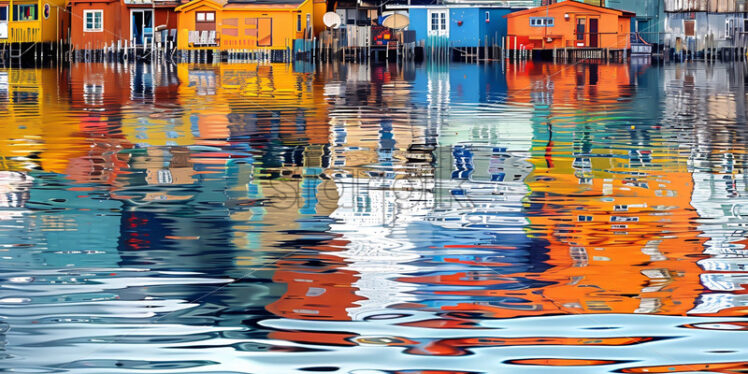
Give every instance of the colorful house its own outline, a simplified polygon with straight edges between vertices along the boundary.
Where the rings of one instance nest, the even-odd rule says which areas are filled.
[[[175,29],[177,18],[173,8],[179,5],[179,0],[70,0],[69,9],[71,16],[70,38],[73,50],[98,50],[118,44],[124,47],[125,43],[131,46],[148,45],[157,40],[156,31]]]
[[[311,38],[324,28],[322,21],[327,6],[325,0],[231,0],[226,2],[219,0],[193,0],[176,8],[178,15],[178,49],[183,50],[206,49],[233,50],[263,49],[276,50],[285,50],[293,45],[293,40]]]
[[[630,12],[587,4],[575,1],[566,1],[507,14],[508,44],[512,49],[540,49],[573,48],[626,49],[630,48],[630,23],[635,14]]]
[[[62,38],[66,29],[65,0],[9,0],[0,2],[0,43],[55,43]]]
[[[665,15],[664,26],[666,47],[675,52],[685,51],[691,54],[713,53],[724,52],[725,49],[745,47],[746,35],[746,17],[745,0],[707,0],[696,2],[692,1],[688,2],[669,0],[664,0]]]
[[[448,39],[451,46],[456,47],[481,47],[487,45],[501,45],[501,40],[507,33],[507,20],[504,16],[521,10],[525,8],[512,8],[487,5],[457,4],[448,5],[416,5],[404,8],[408,10],[410,21],[409,29],[416,31],[416,44],[428,44],[429,40],[440,38]]]

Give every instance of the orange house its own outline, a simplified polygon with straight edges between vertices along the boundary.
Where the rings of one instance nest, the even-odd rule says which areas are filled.
[[[151,44],[154,40],[156,31],[166,29],[171,30],[176,28],[177,19],[173,9],[180,4],[178,0],[150,0],[70,0],[68,4],[70,13],[70,36],[72,47],[76,50],[99,50],[107,47],[126,44],[139,46]]]
[[[515,49],[523,47],[526,49],[581,48],[625,49],[630,48],[629,35],[631,18],[636,15],[630,12],[592,5],[574,1],[562,2],[507,14],[507,37],[509,48]]]
[[[324,28],[322,21],[326,8],[326,2],[322,0],[270,0],[266,1],[222,0],[193,0],[176,8],[178,15],[178,50],[212,49],[229,50],[256,49],[283,50],[292,47],[294,39],[310,39]]]

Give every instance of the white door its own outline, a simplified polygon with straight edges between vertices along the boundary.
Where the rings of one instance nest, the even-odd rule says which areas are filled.
[[[442,36],[447,37],[449,34],[449,9],[435,9],[433,10],[428,10],[428,36]]]

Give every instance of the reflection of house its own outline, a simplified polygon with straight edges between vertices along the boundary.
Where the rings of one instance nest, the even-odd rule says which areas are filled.
[[[105,47],[120,46],[124,47],[126,42],[131,46],[140,46],[149,45],[158,40],[155,35],[159,30],[174,30],[176,26],[176,15],[173,9],[179,4],[179,0],[108,0],[92,1],[71,0],[69,4],[71,16],[71,45],[76,50],[100,50]]]
[[[702,294],[690,314],[729,315],[738,309],[748,307],[748,298],[745,294],[748,283],[748,264],[745,238],[748,234],[748,199],[745,193],[748,182],[748,176],[734,172],[735,161],[732,153],[712,154],[710,158],[721,157],[720,170],[714,170],[698,162],[693,173],[694,193],[691,203],[699,215],[699,229],[707,239],[704,253],[710,257],[699,260],[699,265],[707,272],[700,277],[704,287],[711,292]]]
[[[665,123],[679,126],[685,123],[704,125],[710,125],[716,123],[742,123],[748,121],[748,110],[746,104],[746,96],[743,81],[747,75],[741,67],[728,64],[695,66],[691,64],[683,64],[671,69],[664,70],[662,79],[665,92],[664,101],[666,109],[662,114]],[[694,130],[699,138],[708,139],[714,135],[709,134],[711,127],[695,126]],[[733,139],[724,139],[728,144],[732,143]]]
[[[46,171],[63,173],[71,159],[86,154],[90,146],[81,135],[79,126],[71,122],[67,114],[69,110],[68,100],[59,95],[66,91],[57,89],[58,82],[67,80],[66,76],[55,69],[11,69],[9,70],[0,70],[0,106],[4,120],[0,122],[0,128],[6,136],[0,142],[0,156],[6,164],[7,170],[27,169],[34,166],[39,166]]]
[[[324,27],[321,20],[326,8],[326,2],[318,0],[277,0],[255,1],[233,0],[226,1],[194,0],[177,7],[179,36],[178,41],[178,50],[197,49],[245,50],[262,48],[276,50],[284,50],[291,47],[294,39],[310,39]]]
[[[508,37],[511,49],[518,49],[522,46],[527,49],[582,48],[627,49],[630,45],[630,21],[635,14],[625,11],[597,6],[574,1],[564,1],[562,2],[512,13],[505,16],[508,20]],[[514,40],[516,36],[516,46]]]
[[[614,151],[595,149],[593,132],[576,129],[572,139],[567,132],[554,132],[551,143],[540,142],[535,150],[535,170],[529,180],[531,195],[527,200],[527,210],[532,227],[531,236],[548,240],[551,269],[534,277],[556,283],[537,292],[553,303],[542,307],[565,312],[686,314],[693,306],[693,301],[701,291],[699,280],[701,270],[689,256],[700,250],[702,242],[692,224],[695,215],[690,205],[693,184],[684,164],[677,159],[677,151],[659,147]],[[540,132],[539,139],[551,133]],[[531,291],[524,296],[533,299]]]
[[[403,179],[385,178],[356,178],[344,177],[336,178],[339,196],[338,208],[329,216],[337,221],[331,225],[332,232],[341,235],[341,239],[346,241],[345,248],[334,254],[346,260],[348,269],[354,270],[359,274],[354,285],[357,289],[357,295],[363,298],[347,311],[351,319],[360,320],[389,306],[414,300],[408,293],[414,286],[391,279],[394,274],[402,274],[413,270],[407,263],[417,258],[417,254],[411,251],[414,246],[406,234],[396,228],[404,228],[413,222],[421,220],[431,208],[433,200],[429,185],[423,183],[431,183],[418,176]]]
[[[585,110],[603,110],[609,105],[620,102],[630,96],[631,73],[628,65],[620,64],[580,64],[572,67],[550,64],[540,64],[529,62],[519,69],[515,66],[508,68],[506,75],[508,90],[508,101],[519,105],[526,104],[532,104],[554,113],[559,113],[555,121],[559,123],[565,121],[568,116],[570,121],[574,121],[575,117],[569,117],[568,109],[565,104],[570,103],[578,104],[583,99],[585,103]]]

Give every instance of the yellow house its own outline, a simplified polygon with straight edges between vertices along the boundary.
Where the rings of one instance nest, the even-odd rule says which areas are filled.
[[[9,0],[0,2],[0,43],[56,42],[64,37],[66,30],[66,0]]]
[[[310,39],[323,28],[322,17],[326,10],[326,2],[322,0],[231,0],[227,1],[215,0],[193,0],[176,8],[178,19],[178,50],[199,49],[242,50],[259,49],[282,50],[293,46],[293,39]]]

